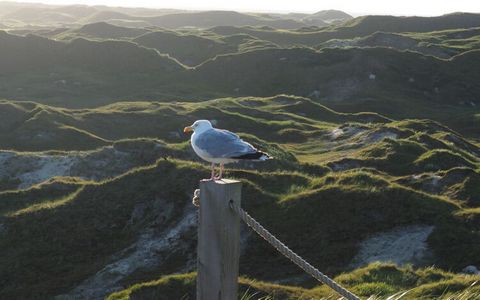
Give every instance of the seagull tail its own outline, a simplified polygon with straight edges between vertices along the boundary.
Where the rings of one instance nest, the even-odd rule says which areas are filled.
[[[269,160],[274,158],[272,157],[267,153],[263,153],[265,152],[257,151],[261,153],[261,156],[259,158],[260,161],[264,161]]]

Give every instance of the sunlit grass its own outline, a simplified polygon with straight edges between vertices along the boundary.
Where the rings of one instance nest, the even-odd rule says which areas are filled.
[[[8,217],[17,217],[26,214],[37,212],[41,210],[48,210],[57,208],[66,204],[73,200],[83,191],[85,187],[84,186],[79,188],[74,192],[66,196],[56,199],[48,201],[44,201],[40,203],[31,205],[31,206],[12,212],[6,215]]]
[[[480,298],[479,276],[464,275],[449,273],[435,268],[415,269],[408,267],[399,267],[389,264],[374,263],[363,268],[337,276],[335,280],[365,300],[412,300],[416,299],[431,300],[437,299],[442,300],[473,300]],[[337,300],[344,299],[329,288],[323,285],[310,289],[276,284],[239,277],[239,284],[240,288],[238,300]],[[196,273],[165,276],[158,280],[134,285],[122,291],[110,295],[107,300],[134,299],[149,296],[169,294],[176,299],[194,299],[196,283]]]

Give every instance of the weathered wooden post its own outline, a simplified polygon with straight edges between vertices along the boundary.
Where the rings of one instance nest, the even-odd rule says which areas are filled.
[[[215,181],[202,181],[200,184],[200,206],[198,236],[197,265],[197,300],[237,300],[238,288],[238,281],[240,246],[240,218],[228,207],[231,199],[235,205],[240,205],[241,197],[241,182],[227,179]]]

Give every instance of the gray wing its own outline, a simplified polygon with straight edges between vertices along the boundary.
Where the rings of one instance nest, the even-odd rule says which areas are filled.
[[[257,150],[250,144],[244,141],[237,135],[233,133],[226,130],[215,129],[211,129],[204,132],[198,136],[194,144],[199,148],[204,151],[213,158],[232,158],[251,153],[255,153]]]

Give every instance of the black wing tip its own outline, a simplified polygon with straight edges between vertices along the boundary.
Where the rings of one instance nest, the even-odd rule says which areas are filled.
[[[273,159],[269,154],[261,151],[257,151],[257,152],[245,154],[240,156],[232,157],[233,159],[248,160],[256,160],[265,161],[271,159]]]

